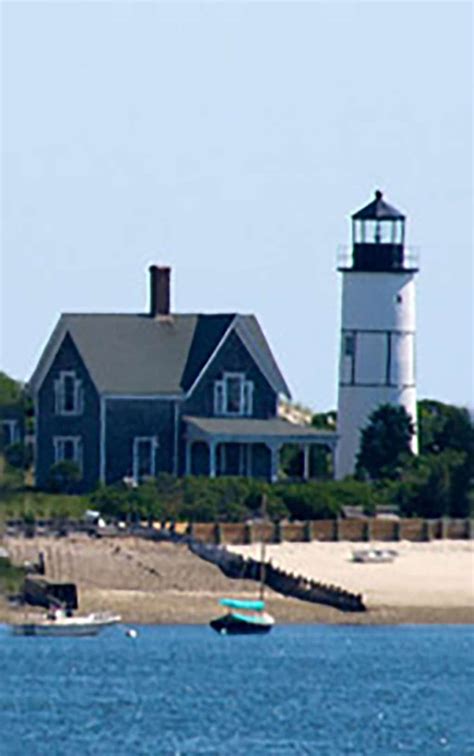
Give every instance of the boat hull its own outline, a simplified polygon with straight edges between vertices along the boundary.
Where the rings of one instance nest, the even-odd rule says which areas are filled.
[[[65,627],[57,627],[32,624],[17,625],[13,629],[13,634],[21,636],[63,637],[75,637],[96,636],[102,631],[103,627],[99,626]]]
[[[227,614],[210,622],[210,627],[222,635],[254,635],[267,634],[273,628],[273,622],[261,621],[255,621],[246,620],[242,617],[237,617],[231,614]]]
[[[70,618],[62,620],[45,620],[34,622],[26,622],[12,626],[12,634],[19,636],[62,637],[79,637],[96,636],[106,628],[118,623],[121,618],[117,616],[105,617],[96,617],[92,616],[83,618]]]

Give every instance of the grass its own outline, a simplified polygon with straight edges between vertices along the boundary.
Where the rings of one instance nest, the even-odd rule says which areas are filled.
[[[0,557],[0,595],[7,595],[19,593],[22,587],[25,574],[25,570],[20,567],[16,567],[11,564],[8,558],[4,558]]]
[[[11,491],[7,493],[0,493],[0,522],[10,519],[37,518],[50,519],[63,518],[80,519],[88,507],[88,503],[85,497],[74,495],[50,494],[26,489],[22,491]]]
[[[27,474],[12,467],[5,463],[4,459],[0,455],[0,522],[10,519],[37,518],[51,519],[64,517],[73,518],[80,518],[88,507],[88,498],[77,495],[55,494],[36,491],[31,486],[31,477]]]

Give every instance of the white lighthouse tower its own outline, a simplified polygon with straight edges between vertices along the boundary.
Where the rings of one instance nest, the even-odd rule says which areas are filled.
[[[352,248],[338,268],[342,275],[342,305],[338,408],[338,432],[340,437],[336,454],[336,478],[340,479],[353,473],[359,448],[361,431],[367,424],[369,416],[381,404],[403,405],[416,424],[415,341],[415,277],[418,267],[405,248],[405,216],[385,202],[381,191],[376,191],[374,201],[352,215]],[[412,438],[412,450],[417,452],[417,437]]]

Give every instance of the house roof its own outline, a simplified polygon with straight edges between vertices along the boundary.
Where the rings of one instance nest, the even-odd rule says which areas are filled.
[[[335,442],[338,437],[335,432],[319,430],[311,426],[296,425],[280,418],[261,419],[234,417],[209,418],[205,417],[185,416],[184,418],[190,430],[190,436],[197,437],[211,437],[216,436],[238,440],[257,437],[271,439],[279,439],[283,442],[325,442]]]
[[[33,390],[38,390],[60,345],[67,334],[71,337],[99,393],[137,396],[144,395],[180,395],[190,391],[220,345],[233,329],[237,333],[275,391],[289,395],[289,391],[255,317],[251,315],[219,314],[178,314],[155,318],[142,314],[63,314],[60,319],[46,347],[30,382]]]

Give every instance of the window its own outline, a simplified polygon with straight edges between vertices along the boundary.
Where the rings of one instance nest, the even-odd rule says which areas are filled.
[[[342,344],[340,366],[340,381],[342,385],[354,385],[355,381],[356,361],[356,352],[360,346],[357,342],[358,332],[344,332],[342,338]]]
[[[215,382],[214,387],[214,415],[240,416],[251,416],[253,411],[253,382],[245,380],[245,375],[241,373],[224,373],[223,379]]]
[[[2,431],[1,438],[3,446],[7,446],[19,441],[18,422],[12,418],[7,420],[2,420],[0,424],[1,430]]]
[[[146,477],[154,477],[156,469],[156,450],[158,447],[158,441],[156,437],[135,437],[133,441],[133,477],[135,481],[139,482]]]
[[[354,357],[355,355],[355,335],[356,334],[352,333],[345,334],[344,347],[344,352],[345,356],[349,356]]]
[[[53,438],[54,448],[54,463],[69,461],[76,463],[81,471],[82,473],[82,440],[80,436],[58,436]]]
[[[55,413],[61,415],[80,415],[83,411],[83,394],[82,381],[77,379],[74,371],[61,371],[59,379],[56,380],[54,385],[55,391]]]

